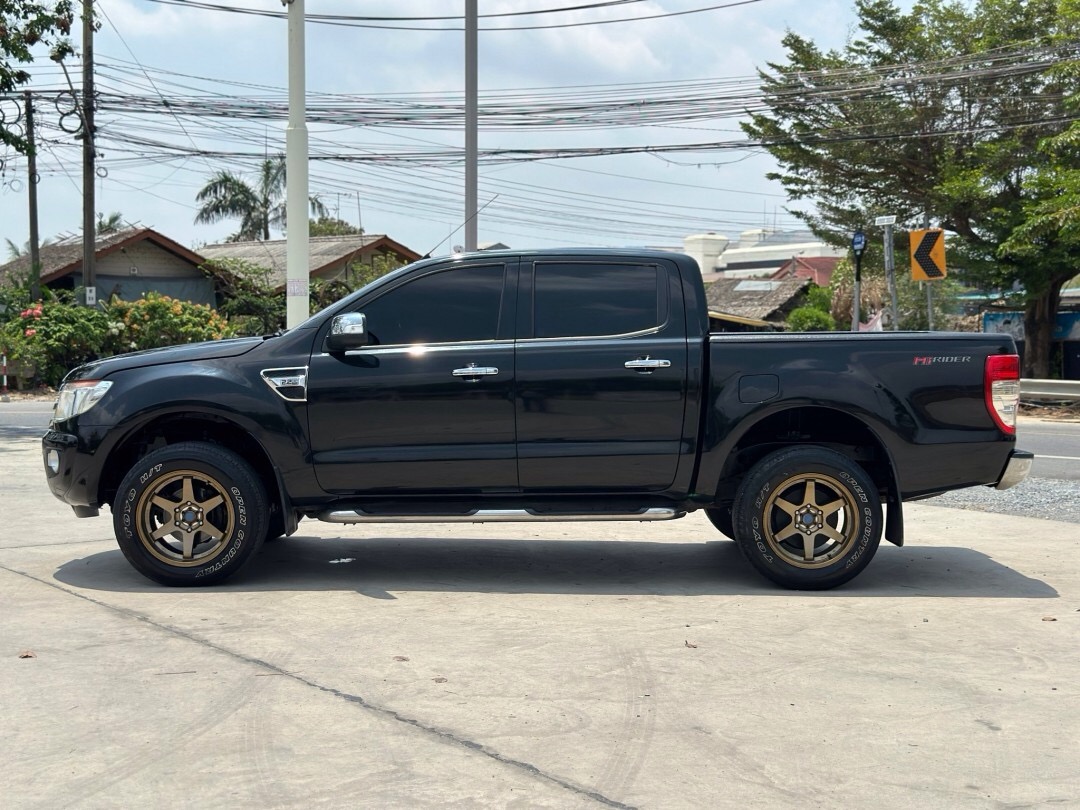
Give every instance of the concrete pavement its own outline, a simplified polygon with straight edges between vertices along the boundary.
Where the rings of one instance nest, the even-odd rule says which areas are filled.
[[[759,578],[699,515],[671,523],[342,527],[305,521],[297,537],[267,545],[252,565],[224,586],[198,590],[161,589],[132,571],[114,544],[109,516],[79,521],[47,492],[34,439],[0,441],[0,790],[5,807],[732,807],[988,807],[1047,804],[1080,808],[1080,525],[913,505],[908,508],[908,547],[884,544],[866,572],[846,588],[826,593],[785,593]]]

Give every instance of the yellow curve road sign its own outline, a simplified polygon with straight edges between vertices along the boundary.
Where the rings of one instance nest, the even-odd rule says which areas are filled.
[[[944,279],[947,275],[945,259],[944,233],[942,229],[911,230],[910,234],[911,276],[914,281],[932,281]]]

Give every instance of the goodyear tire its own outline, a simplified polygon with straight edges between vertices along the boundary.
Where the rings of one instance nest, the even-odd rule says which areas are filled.
[[[828,589],[849,581],[864,569],[878,548],[883,527],[881,502],[872,479],[858,464],[839,453],[823,447],[805,446],[775,451],[756,464],[741,484],[734,504],[733,519],[737,543],[752,565],[766,577],[787,588],[809,590]]]
[[[233,452],[205,442],[183,442],[154,451],[138,461],[122,482],[113,505],[114,531],[123,554],[140,573],[155,581],[169,586],[197,586],[218,583],[238,571],[255,553],[266,535],[267,500],[264,488],[251,467]]]
[[[704,510],[708,519],[717,530],[724,536],[730,539],[735,538],[733,523],[732,508],[730,504],[724,506],[707,508]]]

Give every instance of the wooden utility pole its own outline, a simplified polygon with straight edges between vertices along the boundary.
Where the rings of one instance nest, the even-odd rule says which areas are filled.
[[[36,301],[40,295],[40,258],[37,190],[38,176],[37,169],[33,103],[31,93],[28,89],[24,94],[27,138],[28,146],[28,180],[30,257],[31,261],[30,288],[31,301]]]
[[[83,256],[82,269],[86,306],[96,306],[96,296],[95,250],[96,246],[95,197],[95,177],[94,106],[93,43],[94,23],[93,0],[83,0],[82,27],[83,44],[82,67],[82,102],[83,208]]]

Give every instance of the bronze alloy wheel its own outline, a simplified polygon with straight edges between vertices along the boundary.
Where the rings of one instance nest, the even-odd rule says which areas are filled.
[[[740,485],[731,511],[736,542],[746,558],[764,576],[785,587],[803,590],[820,590],[838,586],[857,576],[869,563],[879,546],[883,525],[879,485],[857,461],[831,448],[813,445],[800,445],[777,450],[761,458],[747,473]]]
[[[793,475],[777,486],[763,507],[764,529],[762,533],[769,548],[788,563],[799,568],[811,569],[825,567],[845,555],[856,541],[860,527],[857,508],[851,492],[834,477],[820,473]]]
[[[232,537],[236,518],[233,502],[224,486],[211,475],[187,469],[180,469],[165,475],[142,493],[135,510],[138,538],[151,555],[170,566],[188,567],[201,565],[217,555]]]
[[[271,513],[265,487],[250,463],[232,450],[206,441],[183,441],[156,449],[136,461],[118,487],[112,505],[114,530],[120,550],[136,570],[154,581],[171,586],[213,585],[235,574],[255,554],[265,538]]]

